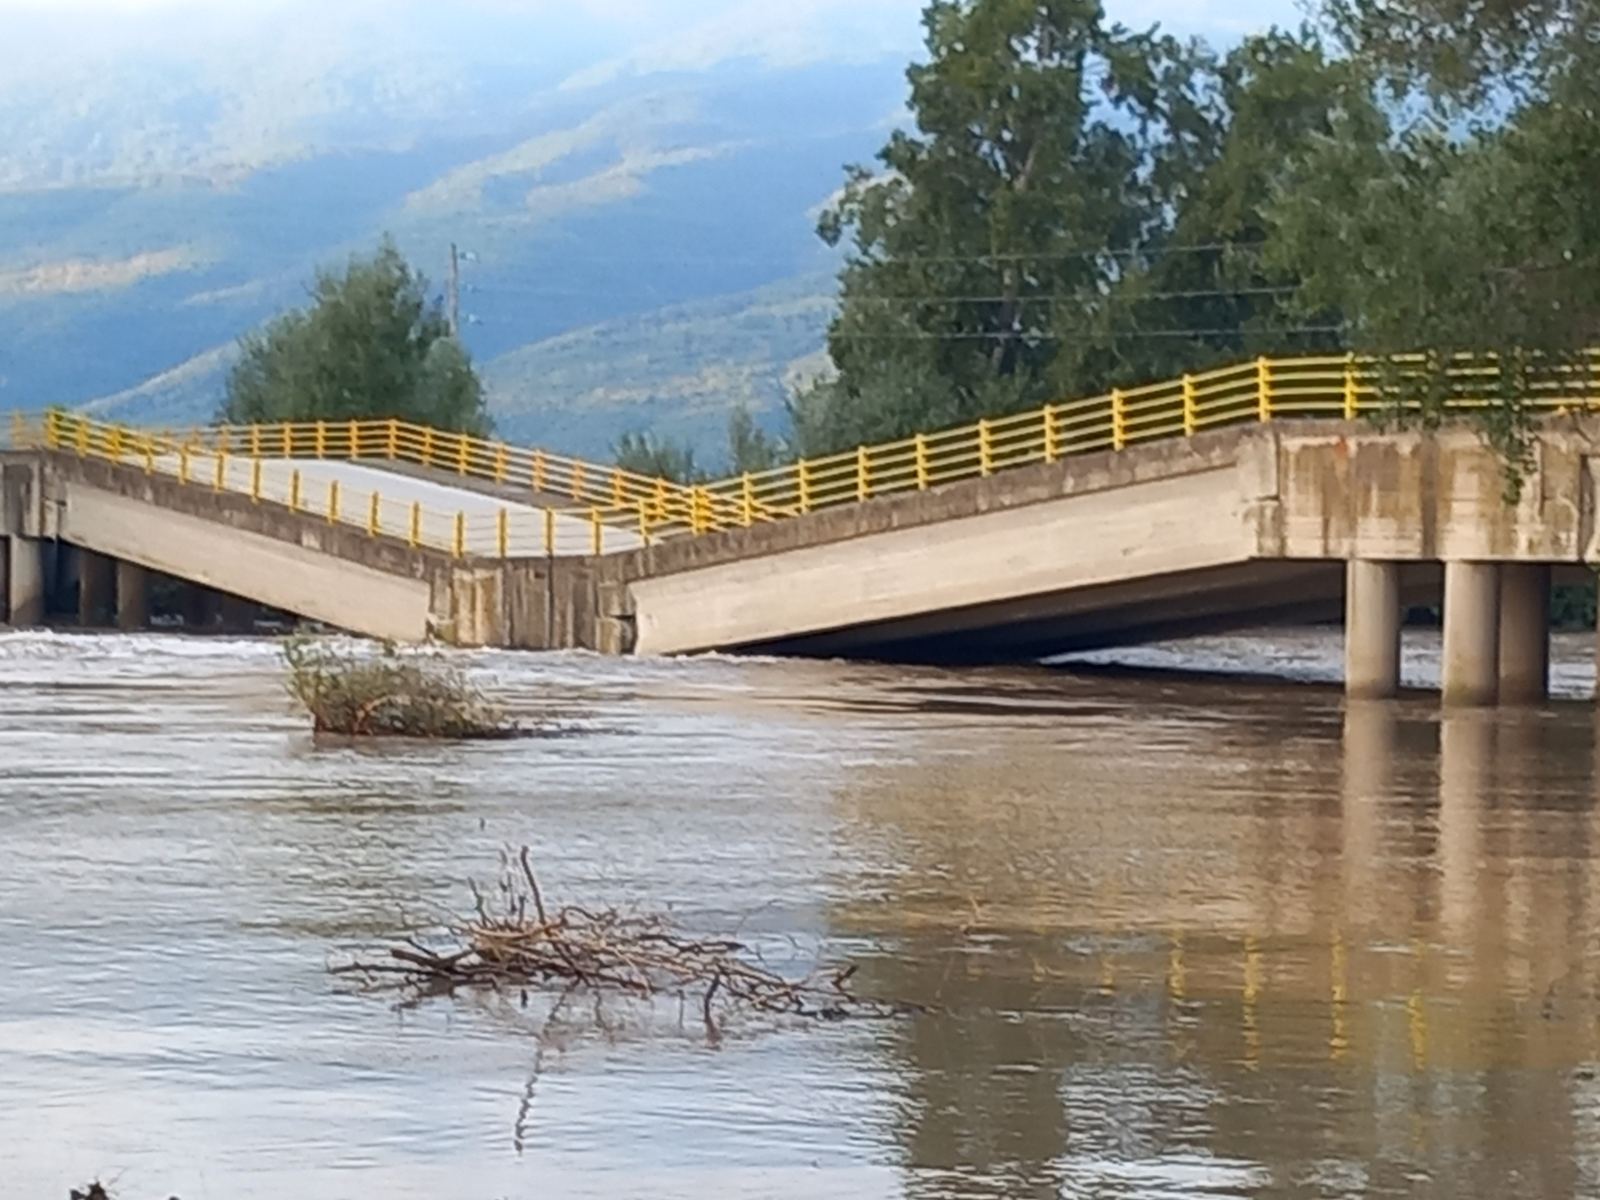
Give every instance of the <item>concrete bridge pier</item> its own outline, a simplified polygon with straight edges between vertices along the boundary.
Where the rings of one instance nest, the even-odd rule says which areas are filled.
[[[14,535],[9,538],[7,582],[7,614],[10,625],[20,628],[42,624],[46,615],[45,543],[39,539]]]
[[[1550,608],[1552,571],[1546,563],[1505,563],[1500,566],[1498,681],[1498,698],[1501,704],[1539,704],[1548,698],[1550,666]]]
[[[137,631],[148,627],[150,618],[149,593],[149,570],[139,565],[123,559],[116,562],[116,626],[123,631]]]
[[[1501,573],[1499,563],[1452,561],[1445,564],[1442,688],[1444,704],[1455,706],[1483,706],[1496,704],[1499,698],[1501,610]]]
[[[1361,699],[1388,699],[1398,694],[1400,677],[1402,612],[1400,590],[1400,563],[1353,560],[1346,565],[1345,671],[1347,695]]]
[[[91,628],[105,627],[112,624],[116,609],[115,588],[116,573],[114,560],[104,555],[81,548],[76,551],[77,559],[78,591],[77,617],[79,626]]]

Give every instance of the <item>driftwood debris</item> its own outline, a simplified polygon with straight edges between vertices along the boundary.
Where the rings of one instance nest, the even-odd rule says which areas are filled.
[[[439,949],[412,938],[381,953],[330,968],[335,974],[354,977],[367,987],[400,987],[417,998],[464,989],[532,989],[569,994],[574,988],[644,1002],[668,998],[694,1004],[713,1034],[720,1014],[743,1011],[821,1020],[893,1017],[914,1011],[913,1006],[864,999],[849,988],[854,968],[818,969],[800,978],[788,978],[759,965],[742,942],[693,936],[679,929],[664,915],[626,913],[612,908],[548,907],[526,847],[507,857],[497,912],[474,885],[474,916],[449,926]]]

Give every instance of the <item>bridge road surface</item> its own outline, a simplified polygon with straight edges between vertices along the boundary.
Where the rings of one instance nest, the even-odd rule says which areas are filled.
[[[288,504],[296,470],[300,477],[299,511],[325,517],[330,510],[335,482],[338,486],[336,520],[350,526],[368,529],[374,493],[378,494],[378,531],[387,537],[409,538],[415,514],[421,543],[437,548],[454,548],[458,513],[464,516],[463,552],[469,556],[500,556],[500,513],[506,513],[507,557],[582,556],[595,553],[593,522],[580,510],[566,510],[518,502],[356,462],[324,459],[254,459],[242,456],[223,459],[222,491],[253,495],[255,463],[261,464],[260,495],[266,501]],[[602,525],[602,553],[636,549],[644,543],[639,531],[616,524]],[[197,454],[190,459],[189,479],[196,486],[216,485],[217,458]],[[182,473],[179,455],[155,457],[152,469],[173,477]],[[553,513],[553,546],[547,546],[548,513]]]

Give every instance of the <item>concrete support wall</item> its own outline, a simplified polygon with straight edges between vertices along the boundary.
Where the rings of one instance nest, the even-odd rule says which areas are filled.
[[[78,550],[78,575],[77,618],[79,625],[88,628],[103,628],[113,624],[116,608],[115,585],[115,563],[110,557],[88,550]]]
[[[1446,563],[1442,676],[1443,699],[1447,705],[1473,706],[1495,704],[1498,698],[1500,614],[1500,566],[1492,562],[1454,562]]]
[[[1525,563],[1507,563],[1500,566],[1498,677],[1498,699],[1503,704],[1539,703],[1547,698],[1549,689],[1551,570],[1547,564]]]
[[[137,631],[148,627],[150,619],[149,596],[150,571],[128,560],[118,560],[116,567],[116,626],[123,631]]]
[[[1351,698],[1382,699],[1394,697],[1399,691],[1401,652],[1401,569],[1399,563],[1358,561],[1347,564],[1345,632],[1346,689]]]
[[[19,628],[42,624],[46,615],[45,548],[42,540],[22,536],[12,536],[9,540],[9,602],[8,607],[10,624]]]

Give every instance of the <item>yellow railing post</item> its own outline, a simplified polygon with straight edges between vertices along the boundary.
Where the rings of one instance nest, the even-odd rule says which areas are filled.
[[[639,535],[642,545],[648,547],[650,543],[648,504],[646,500],[641,497],[636,503]]]
[[[88,452],[88,425],[86,419],[78,418],[76,422],[76,435],[75,439],[76,451],[80,458],[86,457]]]
[[[260,425],[250,425],[249,439],[250,453],[252,458],[260,459],[261,455],[261,436]]]
[[[315,423],[314,432],[314,447],[315,457],[319,460],[325,460],[327,449],[327,437],[326,424],[323,420],[319,420]]]
[[[298,512],[301,507],[301,497],[302,481],[300,469],[294,469],[291,474],[289,501],[290,512]]]
[[[408,539],[409,546],[415,550],[421,543],[422,507],[420,502],[413,502],[410,512]]]
[[[1353,420],[1358,416],[1360,399],[1355,357],[1353,352],[1346,356],[1344,368],[1343,391],[1343,415],[1345,420]]]
[[[668,490],[665,480],[659,479],[655,483],[654,496],[654,519],[659,523],[664,523],[667,519],[667,506]]]
[[[252,459],[251,492],[252,501],[257,504],[261,503],[262,493],[262,477],[263,473],[262,460],[258,457]]]
[[[504,484],[508,473],[508,449],[504,443],[500,443],[497,448],[495,464],[495,478],[497,483]]]
[[[590,519],[592,531],[592,550],[594,555],[598,556],[603,553],[603,523],[598,509],[590,509]]]
[[[430,468],[434,467],[435,445],[434,433],[431,427],[424,427],[423,434],[422,457],[422,465]]]
[[[370,537],[378,537],[381,532],[381,497],[379,491],[375,490],[370,495],[368,514],[368,533]]]
[[[1268,422],[1272,419],[1272,381],[1270,360],[1263,355],[1257,361],[1258,420],[1263,423]]]
[[[702,491],[699,487],[691,488],[690,497],[690,522],[691,532],[697,536],[707,532]]]
[[[811,501],[809,481],[809,470],[807,461],[802,458],[796,462],[797,494],[797,500],[799,511],[803,514],[809,513],[811,509]]]
[[[454,527],[453,548],[454,557],[458,559],[465,556],[465,527],[466,521],[464,512],[458,511],[455,517]]]
[[[1185,374],[1182,381],[1183,426],[1185,437],[1193,437],[1198,429],[1198,413],[1197,388],[1193,375]]]
[[[499,557],[504,559],[509,557],[509,513],[507,508],[501,506],[497,515],[497,540]]]
[[[544,542],[546,555],[554,557],[556,541],[555,534],[555,512],[547,507],[544,511]]]
[[[123,452],[123,442],[124,434],[121,425],[113,425],[110,431],[109,440],[109,448],[111,457],[120,465]]]
[[[190,481],[191,449],[186,443],[179,448],[179,477],[180,483],[187,485]]]
[[[531,471],[532,479],[532,489],[536,492],[545,492],[547,481],[546,477],[547,471],[544,453],[536,450],[533,454]]]
[[[1121,389],[1113,389],[1111,396],[1113,449],[1119,451],[1124,449],[1127,443],[1127,435],[1126,402]]]
[[[867,448],[863,445],[857,447],[856,460],[856,489],[858,502],[863,502],[870,498],[871,494],[870,483],[870,466]]]
[[[387,421],[386,438],[386,456],[389,461],[395,461],[398,457],[398,419],[392,418]]]
[[[459,434],[457,442],[457,472],[459,476],[465,477],[468,472],[469,438],[464,434]]]
[[[746,470],[742,478],[741,494],[742,508],[741,516],[743,525],[748,528],[753,525],[755,514],[754,487],[752,474]]]
[[[215,456],[215,466],[213,482],[213,491],[219,494],[224,490],[226,483],[227,461],[227,454],[225,450],[219,449]]]
[[[1059,418],[1054,406],[1046,405],[1042,412],[1043,432],[1043,459],[1048,464],[1057,462],[1060,456],[1059,437]]]
[[[330,525],[338,522],[341,514],[341,501],[340,485],[338,480],[334,480],[329,483],[327,515],[327,520]]]
[[[349,423],[348,433],[349,439],[349,459],[354,460],[360,457],[362,448],[361,441],[361,423],[353,419]]]
[[[614,506],[622,506],[624,499],[624,484],[623,475],[620,469],[612,471],[611,488],[611,501]]]
[[[993,465],[990,424],[986,418],[978,422],[978,442],[980,474],[984,477],[990,476],[993,472]]]
[[[919,433],[915,437],[915,465],[917,485],[919,490],[925,490],[929,487],[930,477],[927,443],[925,435]]]
[[[582,499],[584,472],[582,463],[574,463],[571,475],[571,496],[576,501]]]
[[[294,458],[293,432],[291,423],[283,422],[279,430],[282,444],[282,458]]]

